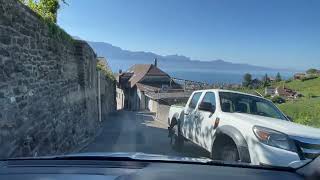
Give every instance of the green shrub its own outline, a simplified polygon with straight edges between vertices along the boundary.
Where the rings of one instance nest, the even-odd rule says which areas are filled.
[[[281,104],[286,102],[287,101],[283,98],[279,96],[275,96],[271,98],[271,100],[274,104],[275,103]]]
[[[304,77],[300,80],[303,82],[309,80],[318,78],[318,76],[314,75],[311,75]]]
[[[113,74],[111,70],[107,69],[106,64],[106,63],[101,60],[98,60],[97,63],[97,70],[101,71],[103,75],[106,75],[104,76],[108,79],[110,79],[114,81],[116,80],[114,75]]]
[[[41,17],[41,19],[48,28],[50,38],[51,37],[52,38],[66,40],[72,43],[74,42],[73,38],[61,28],[56,24],[57,20],[57,12],[60,7],[61,2],[66,4],[65,0],[18,0],[22,3],[27,6]]]
[[[43,18],[52,22],[55,23],[57,22],[57,14],[58,10],[60,7],[61,3],[62,3],[66,4],[65,0],[25,0],[19,0],[19,1],[27,6],[42,17]]]
[[[286,80],[285,83],[289,83],[294,79],[289,78],[291,79]]]
[[[271,95],[269,94],[268,94],[264,96],[264,98],[271,99]]]
[[[51,20],[43,19],[44,23],[47,25],[49,32],[49,36],[52,38],[66,40],[70,42],[70,43],[74,43],[74,39],[67,33],[61,28],[56,24],[50,21]]]
[[[307,70],[306,73],[309,74],[315,74],[319,71],[318,70],[314,68],[311,68]]]
[[[314,93],[309,92],[307,95],[307,97],[308,99],[316,97]]]

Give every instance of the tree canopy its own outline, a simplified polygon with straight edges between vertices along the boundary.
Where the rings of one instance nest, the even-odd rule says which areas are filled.
[[[267,74],[265,74],[262,79],[263,85],[265,87],[269,86],[270,80]]]
[[[252,75],[248,73],[246,73],[243,77],[243,86],[248,87],[251,83],[252,79]]]
[[[280,73],[278,72],[275,78],[276,83],[277,82],[280,82],[282,79]]]
[[[29,7],[45,19],[55,23],[57,22],[57,12],[60,7],[61,2],[66,4],[66,1],[64,0],[19,0],[23,3]]]
[[[107,68],[107,65],[105,61],[101,60],[97,60],[97,70],[101,71],[105,76],[107,78],[112,79],[110,80],[115,80],[115,78],[111,70]]]
[[[315,74],[319,71],[317,69],[311,68],[306,71],[308,75],[309,74]]]

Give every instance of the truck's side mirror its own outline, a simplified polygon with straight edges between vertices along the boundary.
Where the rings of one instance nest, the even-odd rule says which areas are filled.
[[[215,108],[214,104],[213,106],[210,102],[201,102],[198,109],[200,110],[209,112],[214,113],[216,108]]]

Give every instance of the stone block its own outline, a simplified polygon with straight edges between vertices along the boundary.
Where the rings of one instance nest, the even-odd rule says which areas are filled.
[[[14,95],[20,95],[21,93],[20,89],[18,88],[20,87],[15,87],[17,88],[13,88],[13,91]],[[17,101],[17,98],[16,99]]]
[[[11,43],[11,37],[8,35],[0,35],[0,43],[7,45],[10,45]]]
[[[18,72],[23,72],[24,71],[24,67],[22,63],[17,63],[15,66],[15,71]]]
[[[10,55],[9,51],[4,49],[5,48],[1,48],[0,46],[0,56],[9,57]]]
[[[30,30],[24,27],[21,27],[20,30],[21,33],[27,36],[31,36],[31,34],[32,34]]]
[[[15,64],[14,60],[7,60],[9,61],[5,61],[4,67],[3,70],[8,77],[10,77],[12,73],[13,74],[15,71]]]
[[[18,39],[17,40],[17,44],[21,47],[25,48],[29,48],[30,44],[29,42],[29,38],[23,37]]]
[[[18,103],[20,103],[23,99],[23,97],[16,97],[15,99],[17,100],[14,100]]]

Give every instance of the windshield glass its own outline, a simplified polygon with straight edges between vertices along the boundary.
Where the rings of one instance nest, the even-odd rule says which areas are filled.
[[[236,93],[226,92],[220,92],[219,94],[220,98],[221,108],[223,112],[231,112],[251,114],[256,115],[274,118],[284,120],[288,120],[274,104],[264,99],[253,96]]]
[[[144,158],[194,162],[201,159],[260,166],[297,167],[311,161],[320,155],[320,6],[320,1],[288,0],[241,0],[78,0],[0,0],[0,158],[35,157],[69,155],[87,153],[102,156],[116,155],[121,156],[143,153]]]

